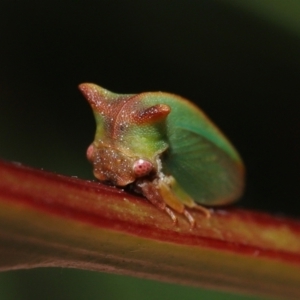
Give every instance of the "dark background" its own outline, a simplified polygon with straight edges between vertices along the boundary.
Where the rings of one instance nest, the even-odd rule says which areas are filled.
[[[234,1],[193,0],[141,1],[4,1],[0,2],[0,158],[59,173],[86,178],[93,178],[91,167],[85,157],[86,148],[93,139],[95,124],[90,107],[77,89],[78,84],[84,82],[94,82],[112,91],[120,93],[134,93],[160,90],[179,94],[197,103],[226,134],[240,152],[247,169],[247,188],[239,206],[298,218],[300,214],[300,189],[299,178],[300,156],[299,131],[300,91],[299,87],[300,71],[300,41],[297,29],[268,17],[266,12],[259,14],[234,5]],[[28,275],[34,281],[37,276],[45,276],[51,281],[54,270],[42,274],[32,270]],[[25,271],[10,275],[12,282],[24,279]],[[82,272],[84,279],[89,272]],[[111,280],[121,280],[112,276]]]

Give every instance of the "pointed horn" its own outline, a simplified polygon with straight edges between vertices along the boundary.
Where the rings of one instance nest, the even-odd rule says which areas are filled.
[[[133,120],[133,122],[140,124],[151,123],[159,122],[166,118],[169,113],[170,113],[171,109],[168,105],[162,104],[157,104],[137,112],[132,116]]]
[[[115,94],[95,84],[91,83],[84,83],[79,85],[79,89],[90,104],[94,110],[100,110],[100,107],[102,107],[104,103],[107,98]]]

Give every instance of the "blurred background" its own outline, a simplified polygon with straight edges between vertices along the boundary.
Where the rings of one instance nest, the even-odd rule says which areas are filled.
[[[181,95],[197,103],[226,134],[240,152],[247,169],[247,186],[245,194],[237,206],[298,218],[300,214],[300,151],[299,134],[300,91],[299,87],[300,71],[300,3],[296,0],[253,0],[249,1],[227,0],[207,0],[123,1],[119,0],[85,1],[17,1],[1,0],[0,5],[0,158],[58,173],[92,179],[92,170],[85,156],[86,148],[93,139],[95,127],[91,109],[76,87],[83,82],[94,82],[116,93],[136,93],[146,91],[166,91]],[[255,299],[250,298],[118,276],[75,270],[53,269],[8,272],[0,274],[0,299],[100,299],[175,299]]]

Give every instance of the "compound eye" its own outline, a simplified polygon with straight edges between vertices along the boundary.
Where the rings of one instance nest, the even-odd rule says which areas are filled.
[[[93,160],[94,151],[94,147],[92,143],[88,148],[87,151],[86,155],[87,155],[88,160],[92,162]]]
[[[138,159],[138,160],[134,162],[133,167],[133,171],[137,177],[142,177],[147,175],[152,171],[153,167],[152,163],[146,160],[142,159]]]

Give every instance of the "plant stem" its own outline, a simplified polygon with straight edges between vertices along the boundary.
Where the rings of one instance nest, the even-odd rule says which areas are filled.
[[[90,182],[36,170],[16,164],[0,161],[0,270],[5,270],[53,266],[85,269],[124,274],[183,284],[257,295],[263,295],[285,299],[300,299],[300,225],[298,221],[271,216],[266,214],[230,208],[213,209],[211,219],[206,219],[199,211],[191,211],[196,221],[196,227],[191,229],[184,217],[178,216],[178,224],[173,224],[169,217],[142,198],[113,187],[109,187],[96,182]]]

